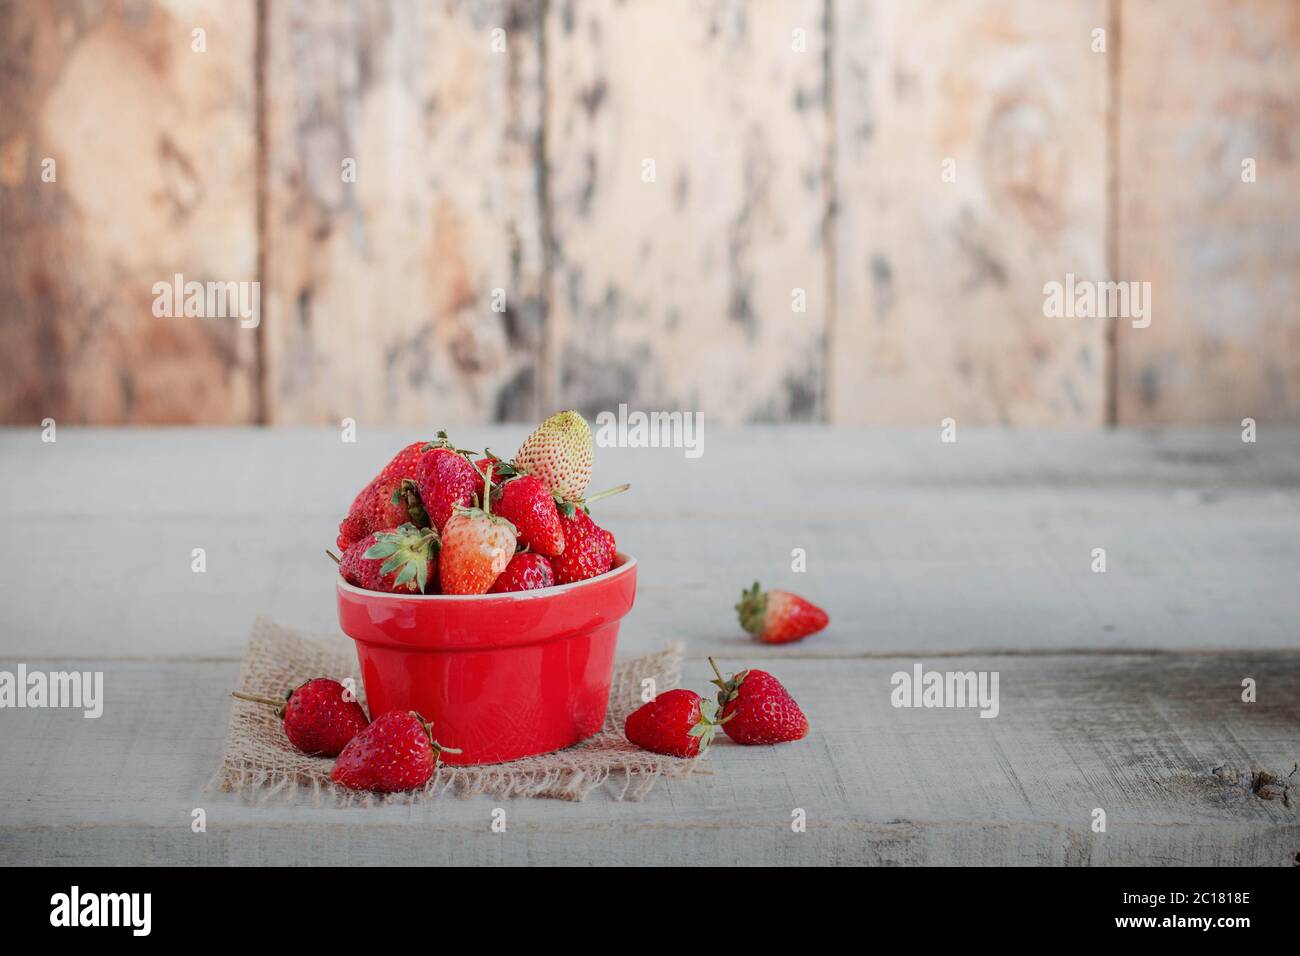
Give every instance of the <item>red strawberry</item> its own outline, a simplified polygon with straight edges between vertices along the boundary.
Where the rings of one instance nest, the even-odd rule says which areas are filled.
[[[409,520],[420,526],[427,524],[413,485],[405,490],[408,512],[403,518],[398,504],[392,501],[395,485],[390,479],[415,479],[419,456],[426,443],[418,442],[405,447],[356,495],[347,515],[340,524],[336,543],[340,551],[344,551],[371,531],[387,530]],[[386,482],[386,492],[377,492],[376,487]],[[384,507],[392,509],[383,514]]]
[[[340,524],[336,544],[340,551],[345,551],[355,543],[365,537],[368,532],[368,521],[366,515],[362,510],[354,513],[350,513]]]
[[[393,476],[378,478],[372,486],[365,511],[369,531],[386,531],[411,522],[418,527],[428,527],[428,520],[417,492],[414,479]]]
[[[547,485],[535,476],[524,475],[507,481],[496,493],[498,497],[494,503],[497,513],[511,522],[516,528],[520,545],[547,556],[555,556],[563,553],[565,542],[559,511]]]
[[[722,708],[720,723],[729,737],[741,744],[768,744],[803,739],[810,729],[807,719],[795,701],[777,680],[767,672],[753,669],[739,672],[725,679],[714,661],[709,658],[718,679],[712,682],[719,687],[718,702]]]
[[[232,693],[235,698],[275,706],[277,715],[283,719],[286,736],[295,747],[307,755],[336,757],[352,739],[369,725],[366,715],[355,698],[348,700],[345,686],[332,679],[318,678],[304,682],[286,693],[284,701],[238,692]]]
[[[474,462],[475,470],[481,475],[485,467],[491,466],[493,470],[492,478],[493,484],[500,484],[508,478],[513,477],[519,474],[513,462],[502,460],[489,450],[485,450],[486,456]]]
[[[491,513],[490,478],[485,474],[481,509],[458,506],[447,521],[442,533],[442,547],[439,566],[439,578],[443,594],[487,594],[516,551],[516,532],[510,521]]]
[[[563,411],[551,416],[527,437],[515,456],[515,465],[520,471],[539,477],[560,499],[576,502],[584,495],[591,476],[594,448],[593,436],[586,420],[577,411]]]
[[[583,509],[574,509],[573,514],[566,516],[562,515],[561,521],[565,542],[564,553],[552,559],[557,584],[566,584],[596,576],[610,570],[615,556],[615,545],[613,535],[596,524]]]
[[[454,448],[447,439],[445,432],[440,432],[438,441],[426,444],[417,465],[416,480],[419,498],[432,525],[441,533],[456,507],[471,505],[482,478],[466,455]]]
[[[704,699],[692,690],[676,689],[661,694],[629,715],[625,722],[625,735],[630,742],[646,750],[681,757],[694,757],[707,748],[720,724],[716,720],[717,706],[712,700]]]
[[[394,477],[415,479],[418,461],[427,442],[422,441],[411,444],[402,449],[385,467],[378,475],[378,479],[386,479]]]
[[[339,755],[332,772],[333,782],[350,788],[384,793],[410,790],[424,785],[431,777],[444,751],[455,753],[460,751],[440,746],[433,738],[429,725],[415,711],[405,712],[393,711],[382,715],[351,740]]]
[[[741,600],[736,606],[742,627],[763,643],[778,644],[797,641],[826,627],[829,619],[825,611],[795,593],[781,590],[762,591],[756,581],[751,590],[743,591]]]
[[[362,538],[370,531],[368,512],[372,492],[379,479],[375,477],[355,497],[346,516],[340,524],[336,543],[340,551],[344,551],[354,543]]]
[[[532,552],[519,552],[512,557],[502,573],[498,576],[489,593],[501,593],[550,587],[555,583],[554,572],[550,561],[543,555]]]
[[[400,593],[424,593],[429,583],[437,580],[438,540],[436,533],[429,529],[419,529],[408,523],[390,531],[372,532],[346,550],[340,562],[340,574],[349,584],[369,590]]]

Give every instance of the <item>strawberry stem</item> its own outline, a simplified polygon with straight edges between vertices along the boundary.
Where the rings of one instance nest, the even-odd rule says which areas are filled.
[[[708,660],[719,680],[725,683],[726,679],[719,669],[713,657],[709,656]]]
[[[341,564],[340,558],[331,551],[329,549],[325,549],[325,552],[328,557],[334,561],[336,565]]]
[[[588,505],[599,500],[613,496],[626,491],[630,489],[630,484],[626,483],[583,498],[581,504]]]
[[[493,470],[492,466],[488,465],[483,472],[480,472],[484,479],[484,490],[482,508],[485,514],[491,516],[490,507],[491,497],[490,490],[492,486],[491,477]]]
[[[284,700],[277,700],[258,695],[253,695],[236,691],[231,695],[238,699],[271,706],[275,708],[278,713],[283,713]]]

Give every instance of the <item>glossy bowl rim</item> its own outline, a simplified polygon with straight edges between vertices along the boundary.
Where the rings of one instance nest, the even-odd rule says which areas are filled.
[[[341,575],[336,575],[336,586],[340,591],[350,593],[362,599],[423,602],[434,601],[453,603],[489,600],[542,600],[601,582],[609,581],[635,567],[637,563],[635,556],[616,551],[615,560],[623,559],[623,563],[616,566],[601,575],[562,585],[555,585],[545,588],[520,591],[469,595],[418,594],[402,594],[363,589],[350,584]]]

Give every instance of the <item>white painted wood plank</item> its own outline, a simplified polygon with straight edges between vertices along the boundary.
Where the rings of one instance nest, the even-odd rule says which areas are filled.
[[[806,425],[719,427],[707,420],[701,458],[687,459],[682,449],[597,448],[593,487],[633,481],[635,491],[622,499],[637,510],[659,514],[708,511],[737,513],[815,505],[818,497],[859,489],[867,503],[903,488],[947,493],[962,488],[1008,494],[1035,486],[1060,494],[1076,489],[1295,489],[1300,483],[1300,427],[1263,426],[1256,444],[1241,443],[1239,427],[1115,431],[959,428],[957,443],[942,444],[937,420],[932,428],[855,428]],[[56,444],[42,444],[39,428],[0,428],[0,487],[10,493],[0,503],[0,514],[195,514],[296,516],[345,509],[355,491],[404,443],[432,436],[438,425],[421,430],[372,428],[362,420],[355,445],[342,442],[333,428],[59,429]],[[526,425],[451,427],[458,444],[511,454],[530,429]]]
[[[597,506],[596,514],[641,561],[639,603],[621,633],[623,653],[639,653],[682,638],[698,649],[749,648],[731,613],[738,589],[754,579],[802,590],[832,613],[832,628],[804,644],[771,653],[845,655],[986,650],[1295,647],[1300,594],[1293,585],[1300,554],[1300,435],[1265,429],[1258,445],[1242,445],[1235,430],[1061,435],[964,429],[956,445],[942,445],[934,432],[756,428],[706,433],[706,454],[694,461],[671,449],[599,449],[595,488],[631,479],[634,491]],[[266,613],[292,626],[335,631],[333,576],[322,549],[332,545],[337,518],[370,472],[415,433],[363,431],[358,445],[346,445],[330,430],[60,431],[58,444],[42,445],[35,429],[0,433],[0,512],[10,545],[0,556],[0,578],[13,599],[0,610],[0,654],[86,657],[237,657],[255,614]],[[510,453],[526,428],[457,429],[457,439]],[[66,584],[66,553],[56,542],[75,540],[82,556],[75,589]],[[790,573],[790,551],[807,549],[808,574]],[[1107,574],[1090,571],[1094,547],[1107,548]],[[207,549],[207,573],[190,572],[194,547]],[[805,452],[773,464],[773,441]]]
[[[521,800],[507,803],[507,833],[490,833],[491,799],[347,810],[283,804],[252,805],[200,789],[218,762],[237,666],[224,663],[119,663],[106,666],[107,708],[98,721],[65,711],[11,711],[0,746],[0,861],[8,863],[417,863],[826,863],[1123,863],[1286,864],[1300,846],[1300,809],[1226,781],[1214,768],[1289,770],[1298,754],[1293,730],[1300,717],[1300,654],[963,658],[958,666],[926,659],[925,666],[1000,671],[1000,717],[987,721],[969,710],[903,710],[890,707],[890,675],[915,663],[912,658],[859,661],[786,660],[772,667],[806,708],[814,731],[806,741],[770,748],[744,748],[720,741],[704,768],[712,772],[659,786],[643,803],[616,803],[601,793],[580,804]],[[1243,674],[1260,680],[1259,703],[1240,704],[1238,683]],[[688,661],[687,686],[705,686],[708,666],[699,658]],[[190,812],[199,805],[207,811],[208,833],[190,833]],[[795,806],[808,813],[808,833],[795,835],[788,826]],[[1093,835],[1089,826],[1094,806],[1107,810],[1108,831]]]

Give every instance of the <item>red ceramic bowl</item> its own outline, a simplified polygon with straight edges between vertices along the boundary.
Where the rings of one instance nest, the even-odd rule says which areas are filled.
[[[464,751],[459,754],[444,753],[443,761],[450,764],[496,763],[559,750],[591,736],[602,727],[608,702],[619,622],[634,606],[636,559],[619,553],[611,571],[591,579],[542,590],[472,596],[400,595],[358,589],[339,578],[336,585],[341,629],[355,640],[371,718],[392,710],[415,710],[432,723],[437,742]]]

